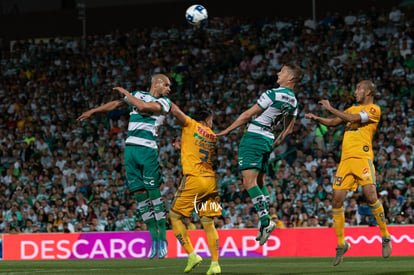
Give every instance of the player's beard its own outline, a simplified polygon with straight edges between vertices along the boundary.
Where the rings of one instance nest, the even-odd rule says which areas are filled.
[[[360,104],[364,103],[366,96],[366,92],[365,91],[363,92],[362,93],[361,97],[358,101],[358,97],[356,97],[358,105],[359,104]]]

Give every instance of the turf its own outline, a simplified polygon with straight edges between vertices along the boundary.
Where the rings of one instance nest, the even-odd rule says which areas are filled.
[[[343,263],[335,267],[331,266],[333,258],[310,258],[294,257],[272,258],[221,258],[220,263],[222,270],[222,274],[340,274],[414,274],[414,256],[407,257],[392,257],[385,259],[378,257],[345,257]],[[174,258],[161,260],[157,259],[150,260],[146,259],[104,260],[68,260],[62,261],[58,260],[48,261],[0,261],[0,274],[75,274],[102,275],[109,274],[113,275],[124,274],[160,275],[169,274],[182,274],[187,260],[182,258],[178,259]],[[205,274],[209,266],[210,258],[205,258],[203,262],[189,274]]]

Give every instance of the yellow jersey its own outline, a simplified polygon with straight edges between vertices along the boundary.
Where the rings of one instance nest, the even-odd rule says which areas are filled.
[[[216,150],[217,137],[213,131],[208,127],[187,116],[182,131],[181,154],[181,162],[184,176],[215,176],[212,160]]]
[[[341,159],[344,160],[350,158],[360,158],[369,159],[373,160],[374,157],[372,147],[372,140],[381,116],[381,110],[379,106],[375,104],[370,104],[368,105],[363,105],[353,106],[345,110],[344,112],[350,114],[358,114],[362,113],[361,118],[363,119],[359,122],[353,122],[355,123],[348,122],[346,126],[343,140],[342,145],[342,155]]]

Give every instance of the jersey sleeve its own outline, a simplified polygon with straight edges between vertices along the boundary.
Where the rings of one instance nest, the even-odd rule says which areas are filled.
[[[192,117],[187,116],[186,117],[183,127],[185,127],[189,126],[193,123],[195,123],[194,119],[190,118]]]
[[[368,114],[369,121],[372,122],[379,122],[380,120],[381,114],[381,110],[379,106],[377,105],[371,105],[366,107],[364,111]]]
[[[267,108],[271,105],[272,105],[273,101],[271,99],[267,94],[271,92],[270,90],[261,94],[261,95],[257,101],[257,103],[262,110],[263,108],[263,110]]]
[[[293,112],[292,115],[292,116],[296,118],[298,114],[299,110],[298,107],[296,107]]]
[[[171,109],[171,102],[169,98],[163,97],[161,98],[160,98],[156,101],[162,106],[163,112],[164,113],[169,113]]]
[[[133,105],[128,99],[126,95],[123,99],[124,103],[128,104],[129,106],[133,106]],[[139,91],[135,91],[131,93],[134,97],[138,92]]]

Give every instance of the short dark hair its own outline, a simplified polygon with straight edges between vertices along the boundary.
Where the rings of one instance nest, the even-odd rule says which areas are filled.
[[[192,117],[195,120],[199,122],[204,121],[209,117],[212,116],[212,111],[204,105],[202,105],[193,112]]]
[[[290,71],[293,76],[293,82],[297,83],[302,79],[303,75],[303,71],[300,66],[299,66],[295,64],[285,64],[284,66],[288,67]]]

